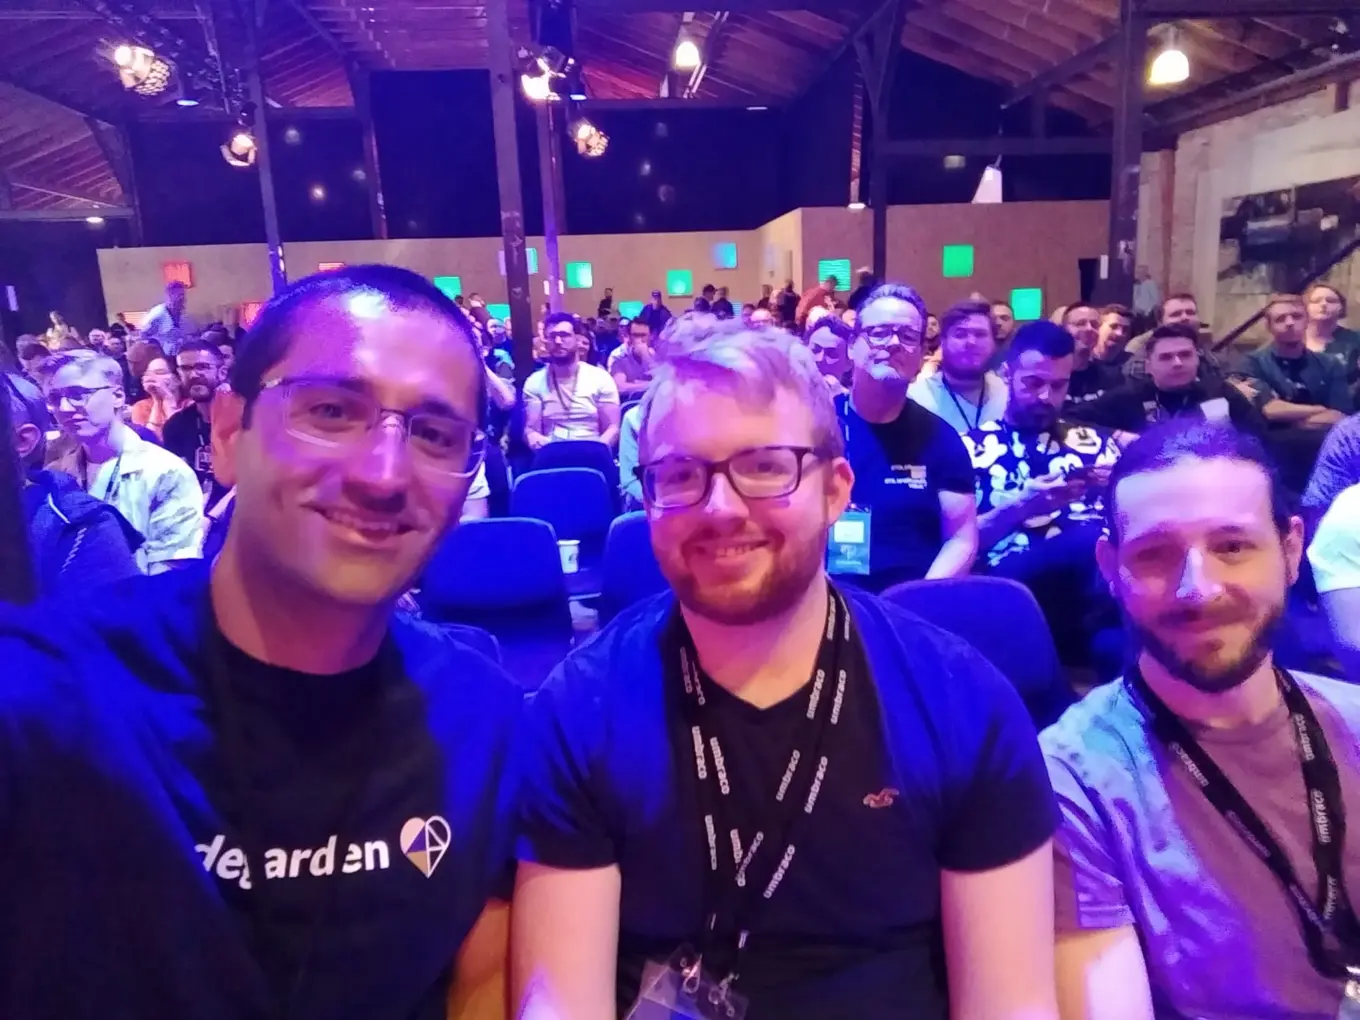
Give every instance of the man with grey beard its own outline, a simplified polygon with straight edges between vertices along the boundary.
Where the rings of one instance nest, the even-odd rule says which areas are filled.
[[[1352,1016],[1360,1005],[1346,995],[1360,964],[1360,926],[1348,890],[1360,883],[1360,854],[1346,836],[1346,805],[1360,803],[1360,691],[1338,681],[1286,671],[1273,658],[1270,641],[1299,568],[1304,532],[1259,441],[1224,425],[1179,417],[1148,432],[1128,449],[1113,469],[1106,504],[1108,532],[1096,548],[1100,569],[1121,607],[1134,651],[1123,678],[1093,691],[1041,737],[1064,818],[1054,842],[1058,989],[1063,1018],[1263,1018]]]

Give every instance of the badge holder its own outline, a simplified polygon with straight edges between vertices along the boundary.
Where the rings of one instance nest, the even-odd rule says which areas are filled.
[[[846,510],[831,527],[827,555],[827,569],[831,575],[857,575],[866,576],[870,574],[870,559],[871,515],[869,510]]]
[[[645,967],[637,1001],[626,1015],[625,1020],[744,1020],[748,1005],[747,1000],[730,988],[731,978],[716,982],[703,970],[701,954],[687,945],[676,951],[666,963],[650,962]]]
[[[1338,1020],[1360,1020],[1360,967],[1347,966],[1348,975],[1344,988],[1343,996],[1337,1012]]]

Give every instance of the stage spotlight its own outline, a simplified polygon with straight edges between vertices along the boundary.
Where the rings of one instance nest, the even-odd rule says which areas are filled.
[[[94,227],[101,227],[104,225],[105,221],[103,217],[95,215],[86,216],[85,222]]]
[[[584,156],[593,158],[601,156],[606,152],[608,145],[608,136],[586,118],[578,118],[569,124],[569,131],[579,153]]]
[[[584,117],[580,117],[571,122],[569,129],[574,140],[578,143],[588,140],[593,134],[599,132],[593,123]]]
[[[1188,58],[1180,46],[1177,34],[1173,28],[1167,31],[1165,44],[1152,63],[1148,77],[1148,83],[1153,86],[1167,86],[1181,83],[1189,79],[1190,69]]]
[[[526,98],[532,102],[539,103],[548,101],[551,97],[551,77],[545,73],[533,74],[527,72],[521,75],[521,87]]]
[[[117,69],[120,81],[124,88],[141,95],[153,96],[164,92],[170,84],[172,73],[171,64],[146,47],[123,43],[113,50],[112,58]]]
[[[230,166],[245,168],[255,164],[257,153],[257,143],[252,133],[244,128],[235,129],[227,142],[221,146],[221,152]]]
[[[673,54],[673,68],[682,71],[692,71],[700,67],[703,61],[701,50],[696,42],[688,38],[681,38],[676,44]]]

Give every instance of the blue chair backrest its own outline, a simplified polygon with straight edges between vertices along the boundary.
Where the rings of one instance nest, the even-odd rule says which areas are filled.
[[[606,622],[619,612],[636,602],[667,588],[668,583],[662,574],[653,551],[645,511],[625,513],[612,522],[606,541],[602,569],[602,595],[599,608],[601,623]]]
[[[561,440],[548,443],[536,452],[532,464],[532,471],[569,467],[590,468],[598,471],[608,478],[618,474],[612,449],[602,441],[591,439]]]
[[[511,497],[511,513],[516,517],[536,518],[550,523],[558,540],[573,539],[582,542],[582,552],[597,553],[602,546],[614,514],[614,487],[600,471],[586,468],[572,467],[527,472],[516,479]]]
[[[962,578],[906,582],[888,589],[882,596],[965,640],[992,662],[1018,690],[1038,728],[1054,722],[1075,698],[1058,659],[1057,651],[1042,612],[1032,594],[1022,584],[1009,579],[971,576]]]
[[[420,585],[422,610],[433,619],[465,622],[484,613],[502,613],[567,602],[567,591],[555,534],[551,526],[541,520],[511,517],[469,521],[459,524],[446,535],[424,571]]]

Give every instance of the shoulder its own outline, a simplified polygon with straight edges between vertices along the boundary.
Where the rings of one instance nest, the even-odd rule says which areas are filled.
[[[173,413],[166,421],[163,427],[163,434],[167,435],[181,429],[192,429],[197,423],[198,415],[197,408],[191,404]]]
[[[533,371],[525,381],[523,389],[526,394],[540,395],[546,393],[547,385],[547,367],[542,367]]]
[[[908,395],[911,401],[927,405],[935,403],[939,385],[937,374],[918,374],[917,378],[908,386]]]
[[[189,465],[178,455],[162,447],[138,438],[135,455],[135,462],[143,469],[155,475],[167,477],[176,483],[187,482],[197,489],[197,479]]]
[[[582,374],[581,379],[589,388],[601,390],[615,389],[613,378],[606,369],[586,363],[579,365],[579,370]]]
[[[1290,675],[1308,695],[1310,702],[1320,702],[1330,707],[1352,731],[1360,731],[1360,685],[1333,678],[1305,672],[1291,671]]]
[[[1040,743],[1055,787],[1061,795],[1064,787],[1079,786],[1095,792],[1109,791],[1112,786],[1135,783],[1139,764],[1150,756],[1150,743],[1144,718],[1130,697],[1124,680],[1120,678],[1096,688],[1064,712],[1060,719],[1040,734]]]

